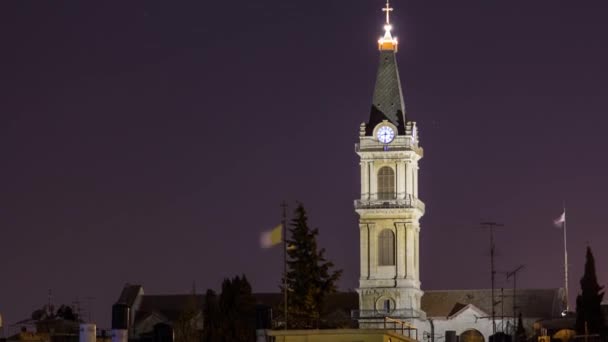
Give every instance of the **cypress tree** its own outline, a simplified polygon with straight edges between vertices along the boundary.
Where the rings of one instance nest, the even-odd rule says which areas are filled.
[[[220,316],[219,321],[221,325],[221,335],[226,342],[248,342],[255,339],[255,301],[253,297],[251,287],[245,276],[241,277],[237,276],[231,280],[226,278],[222,284],[222,292],[219,299]]]
[[[221,314],[219,308],[218,297],[213,290],[209,289],[205,294],[205,298],[203,310],[204,323],[203,334],[202,342],[222,342],[221,334],[222,335],[221,327]]]
[[[208,290],[205,297],[205,304],[203,309],[205,326],[203,332],[203,342],[247,342],[255,340],[255,300],[252,294],[252,288],[244,274],[242,277],[237,276],[232,279],[225,279],[222,283],[222,291],[218,298],[213,290]]]
[[[319,249],[317,243],[318,229],[310,229],[308,225],[308,218],[302,204],[298,204],[289,228],[291,239],[287,239],[288,250],[287,273],[288,299],[288,323],[291,328],[318,328],[320,321],[323,305],[327,295],[336,292],[337,288],[336,284],[342,273],[342,270],[333,270],[334,264],[326,259],[324,249]]]
[[[523,342],[526,341],[527,337],[526,336],[526,332],[523,324],[522,313],[520,312],[518,316],[517,328],[516,333],[516,338],[515,340],[519,342]]]
[[[585,323],[587,326],[587,332],[590,334],[605,334],[605,328],[603,316],[601,310],[601,303],[603,298],[604,292],[602,291],[603,287],[598,284],[596,275],[594,258],[590,247],[587,247],[585,268],[583,276],[580,281],[581,288],[581,292],[577,297],[576,318],[576,329],[579,334],[585,334]]]
[[[178,318],[174,323],[175,342],[200,342],[200,333],[197,329],[197,321],[201,312],[200,304],[197,298],[195,289],[193,285],[192,293],[189,296],[186,303],[181,312]]]

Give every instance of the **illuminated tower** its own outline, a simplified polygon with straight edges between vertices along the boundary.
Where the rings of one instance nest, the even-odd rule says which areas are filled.
[[[387,4],[383,10],[386,14],[385,34],[378,42],[380,58],[369,121],[361,124],[359,142],[356,146],[356,153],[360,156],[361,190],[360,199],[355,201],[355,209],[359,216],[360,242],[359,321],[361,327],[376,327],[381,319],[387,316],[400,319],[425,318],[420,309],[420,302],[423,293],[420,289],[419,246],[420,219],[424,214],[424,203],[418,199],[418,164],[423,155],[423,151],[419,144],[416,123],[407,119],[396,59],[399,41],[391,35],[390,13],[393,9]]]

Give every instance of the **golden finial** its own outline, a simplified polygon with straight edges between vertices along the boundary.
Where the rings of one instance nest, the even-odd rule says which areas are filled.
[[[398,44],[397,39],[392,37],[391,33],[392,27],[390,24],[390,12],[394,11],[390,4],[390,0],[386,0],[386,6],[381,10],[386,13],[386,23],[384,27],[385,31],[384,37],[380,38],[378,42],[380,50],[386,50],[397,51]]]

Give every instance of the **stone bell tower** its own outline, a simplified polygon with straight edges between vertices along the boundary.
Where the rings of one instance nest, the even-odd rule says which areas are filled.
[[[355,210],[359,216],[360,246],[359,312],[357,317],[362,328],[376,328],[386,316],[401,319],[426,318],[420,307],[421,297],[419,263],[419,244],[420,220],[425,211],[424,203],[419,199],[418,186],[419,161],[423,155],[423,150],[420,146],[415,122],[407,119],[396,59],[398,40],[391,35],[390,14],[392,10],[388,2],[385,8],[386,16],[385,35],[378,41],[380,58],[369,121],[360,125],[359,143],[355,147],[360,158],[361,190],[360,199],[355,200]]]

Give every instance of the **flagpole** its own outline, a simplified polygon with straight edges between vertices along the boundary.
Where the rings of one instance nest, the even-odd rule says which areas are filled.
[[[568,275],[568,260],[567,247],[566,214],[566,210],[565,201],[564,203],[564,218],[563,223],[564,245],[564,270],[565,284],[566,312],[570,312],[569,303],[569,298]]]
[[[284,200],[281,205],[283,210],[282,211],[283,244],[283,251],[284,281],[284,317],[285,323],[284,330],[287,330],[287,319],[288,315],[287,310],[288,306],[287,302],[288,298],[287,277],[287,237],[286,218],[286,214],[287,204]]]

